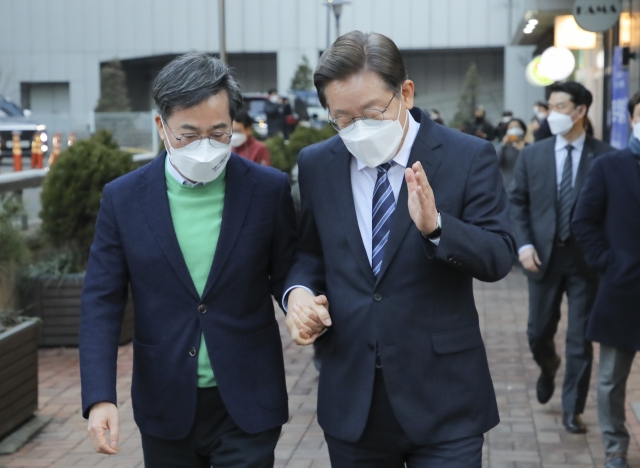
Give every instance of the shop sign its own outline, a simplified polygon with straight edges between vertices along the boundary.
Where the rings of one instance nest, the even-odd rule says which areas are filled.
[[[617,22],[623,8],[622,0],[576,0],[574,4],[573,13],[577,23],[582,28],[587,31],[598,32],[603,32],[612,28]]]
[[[626,147],[628,142],[628,115],[627,111],[629,84],[629,72],[623,67],[622,60],[622,47],[615,47],[612,66],[611,82],[612,90],[611,125],[611,130],[610,145],[618,149],[622,149]]]

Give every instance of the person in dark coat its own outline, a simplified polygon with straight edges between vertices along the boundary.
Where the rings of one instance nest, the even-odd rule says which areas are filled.
[[[502,115],[495,128],[495,132],[497,140],[501,140],[505,137],[507,130],[508,124],[514,119],[513,112],[509,111],[504,111]]]
[[[473,119],[465,123],[463,128],[463,132],[468,134],[473,135],[488,141],[493,141],[495,138],[495,129],[486,119],[486,113],[484,107],[478,106],[475,110]]]
[[[534,106],[534,133],[533,131],[534,140],[537,142],[542,140],[553,136],[553,135],[550,129],[549,124],[546,120],[549,114],[549,107],[547,103],[540,101]]]
[[[578,82],[567,82],[552,86],[549,103],[552,111],[547,120],[555,136],[529,146],[522,150],[516,164],[514,181],[509,188],[512,224],[518,246],[519,259],[528,277],[529,303],[528,338],[533,357],[542,370],[536,388],[538,401],[543,404],[549,402],[555,390],[555,377],[561,361],[556,352],[554,338],[558,327],[562,297],[566,293],[568,300],[568,325],[566,335],[566,365],[562,396],[563,424],[569,433],[585,433],[587,429],[580,417],[584,410],[588,392],[593,356],[592,344],[584,338],[589,312],[594,302],[598,276],[586,264],[576,244],[571,231],[571,213],[594,158],[613,151],[612,147],[587,135],[585,131],[585,118],[593,99],[592,94]]]
[[[500,171],[502,175],[505,188],[509,186],[513,178],[513,172],[520,152],[526,145],[524,140],[527,129],[526,125],[521,119],[513,119],[506,125],[499,156],[499,163]]]
[[[271,89],[269,92],[269,101],[265,103],[264,110],[267,117],[268,137],[275,136],[279,134],[284,134],[286,131],[286,118],[285,109],[282,98],[277,94],[277,90]]]
[[[625,388],[636,352],[640,349],[640,99],[640,91],[630,99],[629,108],[634,129],[628,148],[595,160],[579,199],[572,224],[576,240],[584,252],[586,261],[598,271],[600,279],[598,294],[589,321],[586,336],[590,341],[600,342],[600,355],[597,392],[598,415],[606,454],[606,468],[627,468],[628,464],[626,459],[630,438],[625,425]]]

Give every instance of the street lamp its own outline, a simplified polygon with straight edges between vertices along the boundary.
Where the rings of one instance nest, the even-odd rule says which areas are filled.
[[[340,18],[342,11],[343,6],[351,3],[350,1],[344,0],[328,0],[325,4],[327,7],[327,50],[330,45],[330,28],[329,19],[330,15],[329,10],[332,9],[336,20],[336,36],[339,37],[340,35]]]

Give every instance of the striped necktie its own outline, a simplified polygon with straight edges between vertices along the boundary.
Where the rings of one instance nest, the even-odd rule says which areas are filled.
[[[557,220],[558,224],[557,233],[558,239],[562,242],[566,242],[570,235],[570,218],[573,198],[572,194],[573,190],[572,185],[573,172],[572,155],[573,145],[567,145],[567,157],[564,166],[558,194],[558,216]]]
[[[390,162],[381,165],[377,167],[378,175],[374,190],[372,206],[372,266],[374,275],[377,276],[380,271],[382,264],[384,252],[384,248],[388,241],[391,228],[391,218],[396,206],[395,199],[391,185],[388,178],[388,172],[394,162]]]

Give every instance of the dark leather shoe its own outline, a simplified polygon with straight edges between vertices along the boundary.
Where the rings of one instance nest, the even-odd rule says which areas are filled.
[[[626,456],[621,454],[615,454],[612,456],[608,456],[604,466],[604,468],[627,468],[629,467]]]
[[[563,413],[563,424],[568,432],[574,434],[583,434],[587,433],[587,428],[581,419],[580,415],[569,413]]]
[[[556,361],[550,370],[548,372],[542,371],[538,380],[536,388],[538,401],[542,404],[546,404],[552,397],[555,389],[555,377],[561,361],[559,357],[556,356]]]

